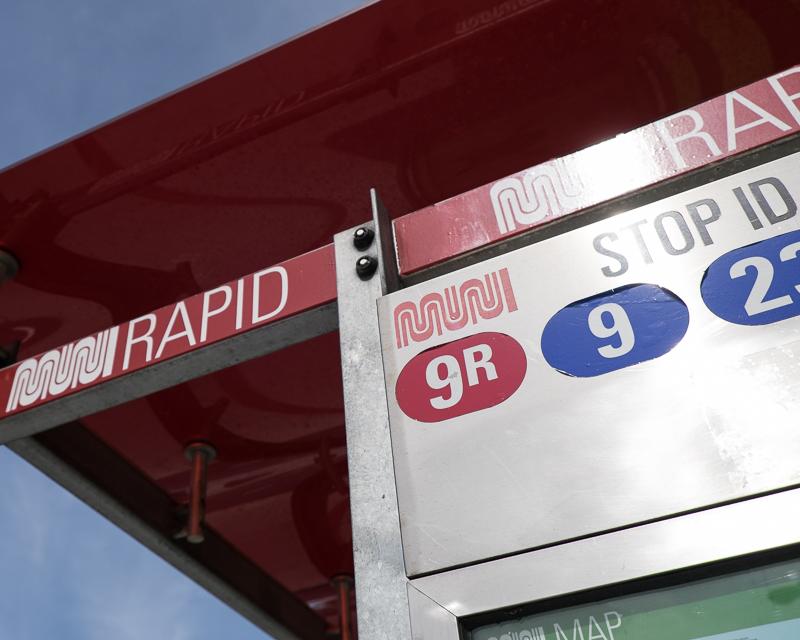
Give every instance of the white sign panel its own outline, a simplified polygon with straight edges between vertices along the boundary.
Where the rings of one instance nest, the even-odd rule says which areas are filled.
[[[406,568],[411,576],[516,552],[754,494],[800,482],[800,174],[800,156],[795,154],[389,295],[378,303]]]

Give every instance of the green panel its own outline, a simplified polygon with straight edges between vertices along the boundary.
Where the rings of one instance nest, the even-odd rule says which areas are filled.
[[[795,561],[738,573],[592,604],[527,616],[494,624],[484,625],[472,631],[472,640],[793,640],[800,640],[800,562]]]

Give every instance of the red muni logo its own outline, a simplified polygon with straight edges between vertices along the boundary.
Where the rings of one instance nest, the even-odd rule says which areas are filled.
[[[513,312],[518,309],[507,267],[486,274],[481,278],[471,278],[458,285],[451,285],[442,290],[429,293],[422,297],[418,302],[408,301],[401,303],[394,309],[394,323],[397,348],[401,349],[413,342],[422,342],[435,335],[440,336],[446,331],[454,331],[483,320],[494,318],[505,312]]]

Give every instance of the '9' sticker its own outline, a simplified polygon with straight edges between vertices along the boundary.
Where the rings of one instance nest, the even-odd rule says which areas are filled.
[[[683,337],[688,329],[689,313],[685,303],[671,291],[651,284],[637,284],[616,289],[575,302],[563,308],[550,319],[544,329],[541,342],[542,353],[549,364],[558,371],[570,376],[589,377],[601,375],[659,357],[670,351]]]
[[[424,351],[408,362],[399,375],[395,389],[398,404],[404,413],[415,420],[428,423],[436,422],[460,416],[497,405],[507,399],[520,387],[527,369],[527,358],[521,345],[511,337],[501,333],[484,332]]]
[[[717,316],[729,322],[742,325],[762,325],[776,322],[800,315],[800,231],[794,231],[728,252],[713,262],[706,271],[701,286],[701,295],[707,307]]]

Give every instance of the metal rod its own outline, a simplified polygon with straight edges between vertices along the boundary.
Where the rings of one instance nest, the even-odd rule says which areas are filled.
[[[192,548],[173,539],[175,506],[171,498],[140,471],[122,460],[117,453],[80,425],[71,423],[35,438],[18,439],[8,445],[10,449],[163,559],[225,603],[276,640],[330,640],[325,633],[325,623],[303,600],[277,582],[214,531],[206,531],[202,549]]]
[[[337,587],[340,640],[352,640],[351,604],[350,597],[353,580],[351,576],[341,575],[333,578],[332,582]]]
[[[190,543],[197,544],[204,541],[203,524],[205,512],[205,504],[207,481],[207,465],[216,456],[215,449],[206,443],[192,443],[186,449],[186,456],[190,459],[192,466],[191,471],[189,505],[189,511],[186,540]]]
[[[382,294],[386,294],[396,291],[400,288],[400,276],[395,243],[394,228],[388,211],[381,200],[376,189],[372,188],[370,194],[375,232],[378,242],[377,250],[381,273]]]

